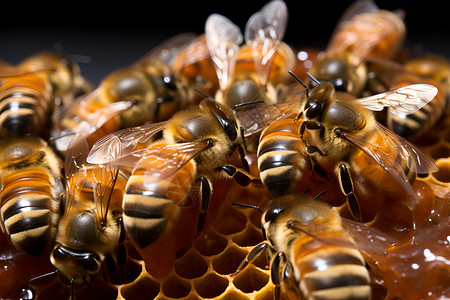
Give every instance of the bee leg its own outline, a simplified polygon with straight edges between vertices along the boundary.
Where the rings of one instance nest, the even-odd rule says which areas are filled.
[[[355,194],[354,193],[354,188],[352,180],[349,172],[350,166],[346,163],[341,163],[338,168],[337,172],[338,174],[339,184],[342,192],[346,197],[347,205],[351,213],[355,220],[361,221],[361,213],[359,204]]]
[[[292,293],[296,295],[295,299],[300,299],[301,297],[299,293],[298,286],[295,279],[294,275],[294,271],[291,262],[288,262],[283,270],[282,279],[287,290],[291,291]]]
[[[275,250],[269,243],[264,241],[255,246],[247,255],[243,261],[241,262],[236,271],[233,275],[235,275],[242,271],[242,270],[246,268],[249,263],[253,263],[261,254],[263,250],[267,248],[269,252],[270,251],[274,252]]]
[[[259,185],[263,185],[260,179],[252,176],[248,173],[241,170],[231,165],[226,165],[218,168],[220,170],[222,170],[226,172],[229,176],[233,177],[236,182],[242,186],[246,187],[247,186],[251,183]]]
[[[274,299],[277,300],[281,298],[281,285],[280,270],[282,266],[281,264],[286,262],[286,258],[284,252],[277,252],[274,257],[271,263],[270,272],[271,270],[271,278],[272,282],[275,286],[274,291]]]
[[[211,184],[207,178],[203,176],[201,176],[198,180],[200,181],[201,201],[201,205],[198,219],[197,228],[197,236],[201,231],[204,227],[206,220],[206,216],[210,201],[212,192]]]
[[[303,136],[306,130],[306,129],[313,130],[320,130],[319,135],[319,136],[322,140],[324,138],[325,128],[326,127],[321,124],[316,122],[306,120],[305,122],[304,120],[300,126],[299,131],[300,138],[304,141],[304,140]]]

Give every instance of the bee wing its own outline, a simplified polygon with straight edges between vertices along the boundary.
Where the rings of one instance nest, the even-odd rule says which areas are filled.
[[[269,75],[270,68],[276,52],[284,36],[286,29],[288,17],[288,12],[286,4],[280,0],[273,0],[268,3],[259,11],[253,14],[249,19],[245,28],[245,40],[248,45],[251,45],[253,58],[256,69],[262,80],[264,86]]]
[[[362,138],[344,132],[342,137],[354,145],[366,154],[384,169],[409,193],[413,196],[417,196],[415,193],[395,155],[382,149],[398,149],[399,153],[401,153],[403,160],[412,161],[417,173],[427,173],[437,171],[437,167],[429,157],[416,147],[407,141],[380,124],[378,122],[375,129],[381,134],[386,137],[382,139],[384,144],[377,145],[368,143]]]
[[[357,101],[370,110],[381,111],[384,107],[388,107],[391,112],[393,113],[402,115],[414,113],[434,98],[439,90],[435,86],[428,84],[413,84],[375,95],[358,99]]]
[[[8,79],[6,78],[25,76],[42,73],[50,73],[56,71],[54,70],[56,69],[47,67],[47,68],[43,67],[27,68],[22,68],[11,65],[6,62],[2,61],[0,61],[0,79]]]
[[[177,58],[178,54],[192,43],[197,37],[197,35],[193,33],[186,32],[174,36],[164,41],[152,49],[142,57],[133,64],[140,64],[150,59],[155,59],[160,60],[172,66],[173,61]]]
[[[236,111],[236,116],[239,122],[240,126],[244,129],[243,133],[244,137],[248,137],[258,133],[262,131],[266,127],[276,121],[287,118],[297,116],[299,112],[299,106],[298,101],[288,101],[284,102],[270,105],[259,105],[247,110],[240,110]]]
[[[344,12],[339,19],[336,26],[335,30],[339,30],[340,26],[341,26],[346,22],[352,19],[357,15],[364,13],[374,13],[378,11],[379,11],[379,9],[377,5],[371,0],[358,0],[354,2],[344,11]]]
[[[227,18],[218,14],[211,14],[207,19],[205,25],[205,33],[206,43],[210,53],[212,61],[213,61],[219,81],[220,87],[223,91],[225,89],[233,73],[236,60],[236,56],[239,50],[239,46],[243,41],[243,37],[240,29]]]
[[[369,254],[385,255],[386,251],[391,247],[392,247],[399,242],[397,239],[382,231],[363,223],[344,218],[341,217],[342,223],[346,230],[352,237],[356,244],[358,250],[364,251]]]
[[[65,158],[65,175],[67,183],[66,186],[66,198],[65,211],[69,211],[75,200],[74,196],[76,190],[80,188],[83,183],[86,179],[87,175],[87,170],[86,159],[89,148],[88,144],[85,138],[80,134],[76,134],[71,140],[68,147]]]
[[[116,159],[133,153],[139,144],[145,145],[153,141],[152,139],[155,135],[163,130],[167,123],[165,122],[159,122],[146,125],[133,127],[120,130],[103,137],[96,142],[91,149],[87,157],[87,161],[92,164],[101,164],[110,162],[110,154],[112,149],[118,153],[115,158]]]
[[[210,147],[210,145],[206,142],[191,142],[175,144],[169,144],[156,142],[144,149],[136,151],[120,158],[117,162],[118,166],[126,167],[130,165],[135,165],[134,170],[144,171],[144,185],[151,185],[169,176],[181,168],[193,158]]]

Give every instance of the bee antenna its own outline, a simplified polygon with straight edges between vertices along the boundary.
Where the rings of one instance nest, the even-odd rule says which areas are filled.
[[[98,293],[92,285],[86,278],[87,277],[83,277],[83,280],[86,285],[91,289],[98,298],[100,298]]]
[[[71,133],[67,133],[57,136],[48,138],[48,142],[53,142],[58,139],[77,134],[76,132],[69,132]]]
[[[290,75],[294,77],[294,79],[295,79],[305,88],[307,97],[309,97],[309,90],[306,84],[296,75],[290,70],[288,71]]]
[[[234,205],[241,206],[243,207],[256,209],[260,211],[262,214],[263,212],[263,210],[259,207],[255,205],[246,204],[242,203],[233,202],[230,204]]]
[[[233,112],[234,111],[246,106],[256,104],[264,103],[264,100],[255,100],[253,101],[249,101],[242,103],[237,104],[232,107]]]
[[[315,196],[314,195],[313,199],[317,199],[318,198],[327,192],[327,190],[324,190],[322,191]]]
[[[203,96],[207,98],[212,98],[212,96],[211,96],[197,88],[194,88],[195,91]]]
[[[72,300],[74,300],[74,284],[76,277],[75,277],[71,279],[69,283],[70,285],[71,291],[71,295],[69,299]]]
[[[46,277],[51,276],[59,272],[59,271],[57,268],[55,271],[44,274],[30,279],[29,282],[30,282],[41,279],[41,278],[45,278]]]
[[[318,85],[320,85],[320,81],[316,79],[313,75],[308,72],[306,72],[306,75]]]

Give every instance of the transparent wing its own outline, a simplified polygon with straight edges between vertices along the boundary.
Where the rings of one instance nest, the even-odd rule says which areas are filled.
[[[244,137],[248,137],[258,133],[262,131],[266,127],[274,122],[278,120],[285,119],[291,117],[296,117],[299,113],[299,106],[298,101],[289,101],[270,105],[259,105],[252,108],[248,110],[240,110],[236,111],[236,116],[238,120],[240,125],[243,129]]]
[[[262,84],[266,84],[270,69],[277,50],[285,34],[288,18],[288,12],[286,4],[280,0],[273,0],[265,5],[262,9],[251,16],[248,21],[245,28],[245,40],[248,45],[251,45],[253,58],[256,69],[261,78]]]
[[[390,91],[371,96],[358,99],[357,101],[370,110],[381,111],[384,107],[388,107],[391,112],[397,114],[410,114],[415,112],[425,105],[435,97],[438,91],[438,90],[435,86],[427,84],[413,84]]]
[[[229,80],[232,76],[234,69],[236,58],[239,48],[243,41],[243,37],[240,29],[227,18],[218,14],[212,14],[207,18],[205,26],[205,33],[206,43],[210,53],[212,61],[213,61],[219,81],[220,87],[223,91],[226,87]]]
[[[415,171],[418,173],[427,173],[437,171],[437,167],[431,159],[416,147],[407,141],[380,124],[378,122],[376,129],[384,137],[378,145],[367,143],[363,138],[347,133],[343,133],[342,137],[354,145],[366,154],[385,170],[411,195],[417,197],[395,155],[392,153],[400,153],[403,160],[412,161],[415,167]],[[396,151],[388,152],[382,149],[397,149]]]
[[[172,66],[173,61],[177,58],[178,54],[192,43],[197,37],[197,35],[193,33],[186,32],[174,36],[164,41],[158,45],[153,48],[141,58],[137,60],[134,64],[139,64],[143,63],[148,60],[153,59],[160,60]]]
[[[135,167],[133,172],[143,172],[144,176],[143,184],[145,189],[151,189],[151,186],[174,173],[185,165],[189,161],[200,153],[208,149],[211,146],[206,142],[194,142],[175,144],[168,144],[161,142],[157,142],[144,149],[138,150],[120,158],[117,162],[119,168],[123,167],[126,168],[133,164]]]
[[[109,156],[111,149],[116,149],[121,155],[115,158],[116,159],[134,152],[139,145],[144,147],[155,140],[151,139],[158,133],[162,131],[166,125],[166,122],[159,122],[146,125],[123,129],[103,137],[96,142],[91,149],[87,157],[87,161],[92,164],[101,164],[110,162]]]
[[[76,134],[78,135],[73,136],[67,150],[65,158],[65,166],[66,188],[66,198],[65,211],[69,211],[73,205],[76,200],[75,197],[77,190],[81,188],[85,181],[87,176],[87,171],[86,158],[89,151],[89,147],[87,141],[81,134]]]

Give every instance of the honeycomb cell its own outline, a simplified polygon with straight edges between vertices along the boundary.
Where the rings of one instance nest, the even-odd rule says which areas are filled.
[[[216,297],[220,295],[228,288],[229,282],[226,278],[220,276],[214,273],[209,273],[203,277],[195,280],[194,285],[195,289],[199,295],[203,298],[212,298]]]
[[[450,146],[445,144],[441,144],[437,147],[433,148],[430,152],[431,157],[435,160],[437,160],[441,158],[448,158],[450,155]]]
[[[224,275],[231,274],[235,272],[240,264],[247,254],[247,253],[244,249],[234,246],[233,247],[229,247],[219,255],[213,259],[213,269],[218,273]]]
[[[253,226],[247,226],[245,230],[233,236],[232,240],[238,245],[242,247],[253,246],[257,244],[263,240],[261,229],[257,229]]]
[[[210,256],[218,254],[222,252],[226,248],[228,244],[228,240],[224,237],[210,230],[209,232],[197,238],[195,242],[195,247],[200,254],[206,256]]]
[[[450,159],[445,159],[447,160],[440,160],[436,163],[439,169],[437,172],[433,173],[433,177],[434,177],[439,181],[445,183],[449,183],[450,181]],[[450,150],[449,148],[449,152],[450,154]]]
[[[246,226],[247,220],[246,216],[237,210],[230,207],[225,207],[221,212],[217,219],[214,222],[214,228],[220,233],[227,235],[239,232],[243,230]]]
[[[150,299],[155,298],[160,292],[160,284],[152,279],[147,275],[143,275],[134,282],[133,283],[123,287],[120,292],[121,296],[125,299],[129,300]]]
[[[162,284],[162,290],[163,294],[167,297],[176,298],[181,298],[186,296],[190,293],[191,289],[191,285],[189,281],[173,275],[169,275],[169,277],[165,279],[163,283]]]
[[[191,279],[203,276],[206,272],[208,270],[208,266],[207,262],[203,259],[199,253],[192,251],[188,251],[190,252],[185,253],[181,258],[176,261],[175,266],[175,271],[179,276],[187,279]]]
[[[250,293],[261,290],[264,286],[268,284],[269,280],[269,274],[254,266],[250,265],[250,266],[243,270],[233,279],[233,283],[236,288],[245,293]]]

